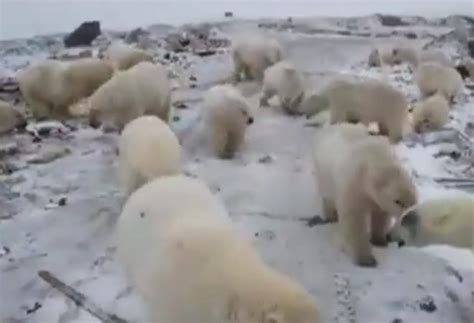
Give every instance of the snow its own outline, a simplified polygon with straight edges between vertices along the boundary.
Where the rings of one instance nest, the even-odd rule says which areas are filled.
[[[373,323],[402,321],[408,323],[431,322],[470,323],[473,319],[474,258],[471,251],[438,246],[420,249],[390,247],[374,250],[380,266],[372,269],[356,267],[340,249],[335,234],[335,225],[309,227],[304,220],[322,212],[313,178],[309,149],[316,129],[304,126],[307,121],[302,117],[290,117],[281,113],[277,107],[257,108],[260,89],[253,83],[239,85],[255,107],[255,123],[249,127],[241,152],[232,160],[220,160],[212,157],[204,144],[202,126],[198,122],[201,95],[209,86],[227,78],[232,70],[230,54],[225,52],[204,58],[190,57],[191,66],[187,69],[170,66],[182,73],[179,80],[187,80],[191,74],[198,78],[197,87],[191,89],[178,82],[179,86],[173,95],[175,100],[186,100],[187,109],[173,111],[181,120],[170,123],[184,144],[185,154],[182,164],[183,172],[204,179],[219,198],[223,200],[236,224],[246,232],[265,261],[299,281],[314,295],[323,317],[322,322],[344,322],[344,318],[354,315],[354,322]],[[10,175],[0,175],[0,213],[9,210],[11,217],[0,214],[0,248],[7,247],[0,254],[0,317],[2,322],[99,322],[39,278],[36,272],[46,269],[86,295],[102,308],[132,322],[144,322],[145,310],[138,295],[130,288],[120,265],[115,258],[114,225],[123,201],[115,172],[117,157],[115,153],[117,134],[91,129],[81,120],[72,122],[79,129],[63,134],[54,134],[38,143],[33,143],[28,135],[16,134],[0,138],[0,143],[14,141],[21,151],[12,161],[24,167]],[[337,73],[348,73],[379,78],[386,76],[411,99],[417,98],[416,89],[404,67],[389,68],[383,74],[381,69],[366,67],[366,60],[374,40],[367,37],[303,34],[297,31],[266,30],[282,41],[288,56],[300,68],[306,72],[309,89],[316,91]],[[442,177],[465,177],[463,160],[453,162],[450,157],[435,158],[443,145],[407,139],[395,147],[406,168],[412,173],[422,200],[439,196],[473,194],[436,183],[435,179]],[[468,120],[474,120],[473,93],[467,88],[451,113],[453,118],[448,127],[463,131]],[[41,59],[47,55],[39,50],[31,53],[0,57],[0,69],[10,75],[24,63]],[[35,165],[26,163],[30,157],[48,150],[69,148],[72,152],[50,163]],[[348,314],[341,310],[340,289],[346,278],[350,284],[349,299],[356,313]],[[237,22],[218,26],[224,34],[231,36],[243,28],[255,28],[256,22]],[[437,309],[430,313],[419,308],[430,297]],[[450,42],[443,45],[449,53],[457,53],[457,47]],[[63,197],[68,198],[65,206],[59,206],[57,202]],[[433,32],[441,33],[447,29],[432,27]],[[28,315],[36,302],[42,306]],[[428,41],[422,38],[417,44]],[[380,42],[390,42],[391,37]]]

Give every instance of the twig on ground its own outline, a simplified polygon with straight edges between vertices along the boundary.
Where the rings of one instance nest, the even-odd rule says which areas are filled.
[[[98,319],[104,323],[127,323],[127,321],[119,317],[114,314],[107,313],[91,301],[87,299],[85,295],[79,292],[72,287],[66,284],[60,280],[58,278],[48,271],[39,271],[38,273],[39,277],[56,289],[72,300],[77,306],[81,307]]]

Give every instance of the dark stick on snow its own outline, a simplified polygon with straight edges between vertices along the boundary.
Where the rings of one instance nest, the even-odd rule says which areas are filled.
[[[48,271],[39,271],[38,273],[39,277],[71,299],[76,305],[83,308],[92,315],[104,323],[127,323],[127,321],[113,314],[107,313],[91,301],[87,299],[85,295],[79,292],[72,287],[66,284],[60,280],[58,278]]]

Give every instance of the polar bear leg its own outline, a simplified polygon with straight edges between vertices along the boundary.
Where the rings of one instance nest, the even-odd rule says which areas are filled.
[[[268,100],[272,98],[276,93],[271,89],[265,88],[263,91],[262,96],[260,100],[260,106],[263,107],[268,107],[269,105],[269,104]]]
[[[389,216],[384,212],[379,209],[374,211],[371,215],[371,243],[376,246],[381,247],[385,247],[388,245],[387,236],[391,220]]]
[[[33,116],[36,120],[43,120],[51,116],[52,111],[48,105],[40,102],[32,102],[30,103],[29,103]]]
[[[354,263],[362,267],[373,267],[377,266],[377,262],[372,253],[372,248],[370,242],[369,231],[368,233],[369,225],[370,215],[367,211],[363,211],[357,207],[353,207],[349,204],[342,207],[339,213],[339,224],[342,228],[341,233],[342,233],[346,243],[346,249],[351,251]]]
[[[336,222],[338,218],[336,208],[333,202],[326,198],[322,198],[322,206],[325,219],[331,222]]]

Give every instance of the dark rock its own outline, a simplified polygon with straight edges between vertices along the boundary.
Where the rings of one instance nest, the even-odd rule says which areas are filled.
[[[233,13],[234,12],[228,11],[227,10],[224,14],[225,17],[233,17],[234,16]]]
[[[178,102],[174,104],[174,107],[178,109],[186,109],[189,107],[183,102]]]
[[[164,54],[163,58],[167,60],[170,60],[171,56],[172,55],[168,52]]]
[[[270,155],[266,155],[258,159],[259,164],[260,163],[263,163],[264,164],[273,162],[274,160]]]
[[[308,219],[307,222],[308,227],[313,227],[318,225],[322,225],[334,222],[335,221],[328,220],[323,218],[319,215],[315,215],[315,216]]]
[[[467,43],[468,51],[469,51],[469,55],[473,58],[474,58],[474,38],[470,38]]]
[[[67,203],[67,198],[65,197],[63,197],[59,199],[58,204],[60,206],[65,206]]]
[[[197,78],[193,75],[192,74],[189,78],[190,81],[197,81]]]
[[[101,34],[100,21],[89,21],[83,23],[70,34],[64,38],[64,43],[65,47],[86,46],[90,46],[92,42],[97,36]]]
[[[396,318],[392,320],[391,323],[403,323],[403,320],[399,318]]]
[[[404,34],[406,38],[411,39],[417,39],[418,37],[418,35],[416,33],[412,32],[407,32]]]
[[[419,304],[419,306],[421,310],[426,312],[431,313],[437,310],[437,307],[432,297],[431,296],[427,296],[421,300]]]
[[[403,21],[400,17],[392,15],[385,15],[379,14],[377,16],[383,26],[404,26],[409,25]]]

